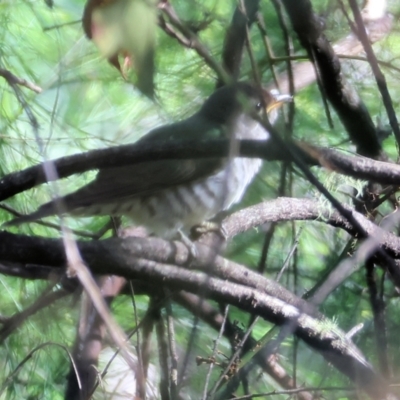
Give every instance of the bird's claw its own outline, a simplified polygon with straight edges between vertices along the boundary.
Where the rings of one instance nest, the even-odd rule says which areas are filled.
[[[195,226],[191,229],[191,237],[197,238],[208,233],[214,233],[218,235],[223,241],[227,241],[228,235],[226,231],[222,225],[216,222],[209,221],[205,221],[205,222]]]
[[[198,254],[197,249],[195,244],[185,233],[180,230],[178,230],[178,234],[182,243],[187,247],[191,259],[196,259]]]

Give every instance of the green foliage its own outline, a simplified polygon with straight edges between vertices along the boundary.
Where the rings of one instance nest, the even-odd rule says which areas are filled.
[[[83,33],[80,21],[85,1],[55,0],[52,9],[43,1],[15,0],[0,3],[0,67],[41,87],[43,92],[38,94],[24,87],[19,87],[29,108],[39,123],[40,144],[26,112],[6,80],[0,79],[0,176],[28,167],[42,161],[89,150],[135,141],[155,126],[185,118],[195,112],[215,87],[216,75],[192,49],[185,48],[158,28],[157,32],[155,85],[157,89],[157,102],[152,102],[122,78],[116,69],[109,65]],[[0,380],[4,389],[0,399],[62,399],[69,362],[67,352],[51,342],[72,348],[78,317],[78,301],[71,296],[34,315],[7,339],[0,348]],[[349,238],[348,234],[319,222],[295,222],[278,224],[266,259],[266,275],[275,280],[297,239],[297,249],[281,279],[282,284],[300,296],[309,291],[338,259]],[[363,271],[358,271],[331,295],[321,308],[323,312],[345,331],[362,322],[366,326],[357,337],[357,344],[375,364],[372,315]],[[355,151],[342,124],[332,111],[333,129],[327,122],[317,84],[312,84],[295,97],[296,112],[292,137],[317,145]],[[237,2],[208,0],[200,1],[176,0],[173,5],[183,21],[195,25],[209,17],[212,22],[198,35],[216,60],[220,59],[224,36]],[[294,351],[297,355],[297,383],[312,386],[347,386],[346,380],[322,359],[302,343],[295,348],[292,337],[287,337],[279,349],[281,365],[292,374]],[[239,208],[281,195],[317,198],[315,191],[295,170],[288,168],[286,183],[279,187],[283,165],[274,161],[266,164]],[[342,60],[343,72],[356,88],[375,121],[386,127],[388,119],[369,65],[364,60]],[[0,275],[0,315],[7,317],[26,308],[48,286],[42,282],[24,280]],[[400,97],[398,56],[400,44],[398,29],[374,46],[397,109]],[[267,226],[236,237],[228,247],[226,256],[251,268],[257,269]],[[397,294],[390,283],[386,283],[388,323],[390,355],[395,374],[399,374],[397,335],[400,325]],[[326,17],[327,36],[334,42],[348,33],[348,23],[332,1],[313,1],[314,9]],[[7,205],[24,214],[32,211],[52,197],[51,185],[44,185],[7,201]],[[352,203],[352,197],[340,191],[343,186],[355,188],[355,198],[362,192],[363,182],[340,178],[330,172],[312,170],[343,203]],[[262,2],[263,16],[276,56],[284,56],[284,40],[272,2]],[[182,360],[194,325],[193,315],[174,304],[176,339]],[[198,335],[191,355],[206,358],[211,355],[216,332],[203,322],[198,322]],[[130,296],[121,296],[112,304],[117,320],[128,333],[136,327]],[[265,49],[255,27],[251,31],[254,55],[265,83],[272,75]],[[209,365],[194,366],[192,360],[190,375],[195,377],[187,385],[188,398],[200,398]],[[108,220],[104,218],[71,219],[67,220],[70,227],[90,233],[98,231]],[[52,228],[32,224],[12,229],[16,232],[60,238],[60,233]],[[93,172],[56,183],[61,194],[73,191],[91,179]],[[275,382],[258,370],[252,383],[252,391],[266,392],[279,387]],[[232,308],[230,316],[244,332],[248,323],[248,314]],[[382,142],[385,151],[393,160],[399,155],[395,140],[390,136]],[[139,321],[144,317],[148,305],[148,296],[135,296]],[[254,328],[253,336],[259,340],[272,326],[261,319]],[[39,350],[13,375],[18,365],[31,350],[44,343],[50,343]],[[218,361],[222,362],[231,349],[228,342],[222,339]],[[251,77],[251,64],[246,54],[241,77]],[[8,212],[0,209],[0,224],[11,218]],[[391,206],[382,205],[379,209],[383,217],[393,210]],[[305,52],[295,40],[294,53],[303,57]],[[392,0],[390,6],[393,13],[400,13],[399,3]],[[221,370],[215,367],[211,381],[216,381]],[[276,65],[277,72],[285,70],[285,62]],[[153,362],[157,364],[157,349],[153,345]],[[286,126],[281,122],[282,133]],[[57,223],[57,217],[49,220]]]

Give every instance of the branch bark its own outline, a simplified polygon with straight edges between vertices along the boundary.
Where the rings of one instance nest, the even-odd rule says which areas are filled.
[[[116,239],[112,238],[103,241],[79,242],[79,248],[84,260],[96,274],[116,274],[131,279],[150,281],[157,285],[164,285],[173,290],[184,290],[203,295],[214,300],[230,303],[248,312],[258,315],[276,324],[292,326],[295,333],[332,363],[343,373],[359,384],[373,397],[384,394],[386,390],[386,384],[372,369],[355,347],[346,339],[345,335],[336,329],[326,328],[323,317],[306,302],[298,298],[279,285],[239,265],[215,255],[208,247],[198,245],[198,258],[190,264],[190,258],[187,248],[178,242],[168,242],[154,238],[147,239],[139,238]],[[34,238],[1,232],[0,237],[0,259],[19,263],[30,262],[53,265],[59,272],[65,262],[65,258],[62,243],[56,239]],[[279,214],[281,219],[322,219],[325,215],[330,223],[351,230],[342,217],[326,209],[321,213],[321,209],[316,202],[296,199],[278,199],[268,205],[264,204],[251,209],[255,215],[265,214],[263,218],[253,218],[251,226],[275,219]],[[367,229],[373,229],[381,234],[381,244],[387,247],[393,246],[397,239],[394,235],[384,232],[360,215],[355,214]],[[226,221],[225,226],[232,236],[237,225],[234,221],[240,214]],[[268,210],[272,210],[268,217]]]
[[[150,145],[146,143],[132,144],[91,151],[66,157],[59,158],[48,162],[53,163],[60,179],[79,173],[92,170],[130,165],[157,159],[186,159],[188,154],[193,158],[203,158],[224,157],[228,155],[230,142],[224,139],[203,141],[165,142],[154,143]],[[290,161],[291,158],[287,150],[290,145],[306,163],[314,165],[318,164],[327,168],[358,179],[366,179],[383,184],[400,184],[400,166],[392,163],[378,161],[365,157],[347,155],[336,150],[317,147],[301,142],[292,143],[287,142],[285,147],[279,146],[272,140],[263,141],[241,140],[240,144],[239,155],[243,157],[255,157],[270,161]],[[7,175],[0,179],[0,201],[3,201],[17,194],[47,182],[44,172],[45,163],[43,163]]]
[[[357,147],[357,151],[361,154],[375,158],[379,156],[381,152],[381,145],[379,141],[376,129],[366,107],[353,88],[346,81],[341,71],[340,61],[331,45],[323,33],[323,24],[315,14],[312,9],[312,3],[308,0],[301,0],[294,2],[287,0],[283,0],[283,3],[301,43],[306,50],[310,59],[314,63],[319,75],[324,93],[336,111],[340,119],[348,132],[351,139]]]

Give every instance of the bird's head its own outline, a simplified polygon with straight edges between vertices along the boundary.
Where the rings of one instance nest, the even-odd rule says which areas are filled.
[[[239,82],[234,84],[223,87],[214,92],[207,100],[204,104],[200,112],[210,120],[220,124],[224,124],[228,123],[237,115],[241,113],[245,113],[250,115],[255,113],[260,114],[267,112],[271,123],[275,121],[278,109],[286,102],[292,101],[292,96],[279,94],[277,91],[268,91],[250,83],[243,82]]]

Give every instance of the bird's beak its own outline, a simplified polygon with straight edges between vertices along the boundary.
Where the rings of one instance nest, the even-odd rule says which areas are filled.
[[[276,91],[272,91],[271,93],[272,99],[269,103],[266,108],[267,113],[269,113],[273,110],[278,109],[285,103],[294,101],[293,100],[293,96],[285,94],[280,94],[280,93]]]

